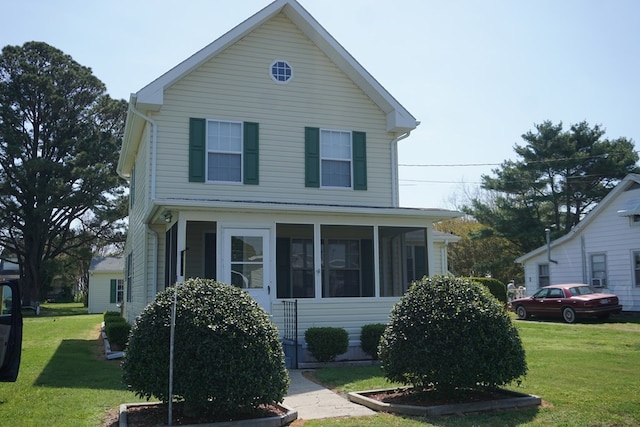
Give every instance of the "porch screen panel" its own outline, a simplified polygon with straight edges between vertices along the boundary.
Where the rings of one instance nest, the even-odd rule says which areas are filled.
[[[347,297],[374,297],[373,244],[373,227],[359,226],[321,226],[322,240],[321,244],[322,254],[322,298]]]
[[[315,294],[313,225],[299,224],[277,224],[276,253],[276,264],[277,298],[313,298]]]
[[[379,227],[379,240],[380,296],[385,297],[393,297],[403,295],[414,280],[418,280],[428,273],[426,235],[426,228],[400,227]]]

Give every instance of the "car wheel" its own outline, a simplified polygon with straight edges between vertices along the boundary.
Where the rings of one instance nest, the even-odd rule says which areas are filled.
[[[563,318],[566,323],[574,323],[576,319],[576,315],[574,309],[573,309],[569,307],[565,307],[564,309],[563,307],[562,314]]]
[[[521,305],[520,305],[516,307],[516,313],[519,319],[523,319],[521,320],[527,319],[528,315],[527,311],[525,307]]]

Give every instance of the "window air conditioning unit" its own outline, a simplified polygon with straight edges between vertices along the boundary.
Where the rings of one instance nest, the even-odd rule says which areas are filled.
[[[600,288],[604,286],[604,279],[598,278],[592,278],[592,286],[595,287]]]

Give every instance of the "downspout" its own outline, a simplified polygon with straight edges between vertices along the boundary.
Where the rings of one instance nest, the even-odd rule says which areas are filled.
[[[395,138],[391,142],[391,159],[392,181],[392,207],[396,208],[399,207],[399,180],[398,175],[397,152],[398,142],[406,138],[410,135],[411,131],[408,131]]]
[[[550,230],[551,229],[547,228],[545,230],[546,235],[547,253],[548,262],[557,264],[558,262],[552,259],[551,258],[551,247]]]
[[[151,155],[151,194],[150,198],[153,202],[156,197],[156,173],[157,141],[157,123],[152,119],[136,109],[130,101],[129,106],[129,110],[133,113],[151,124],[152,128]]]
[[[158,259],[157,261],[158,247],[158,235],[155,231],[150,228],[148,224],[146,226],[147,235],[148,233],[151,237],[152,241],[152,246],[153,252],[151,257],[152,263],[152,278],[151,276],[152,284],[152,291],[154,301],[158,292],[157,279],[157,267]]]
[[[449,243],[447,239],[445,239],[444,244],[441,249],[441,274],[444,275],[448,275],[449,271],[448,270],[448,262],[447,251],[448,245]]]

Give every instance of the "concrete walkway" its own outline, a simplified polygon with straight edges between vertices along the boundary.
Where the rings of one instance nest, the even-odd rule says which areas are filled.
[[[320,385],[309,380],[302,375],[303,370],[289,370],[291,382],[288,393],[284,400],[284,404],[293,409],[298,411],[298,418],[306,420],[339,417],[353,417],[360,416],[375,415],[374,411],[361,405],[356,404],[349,401],[344,397],[327,389]]]

